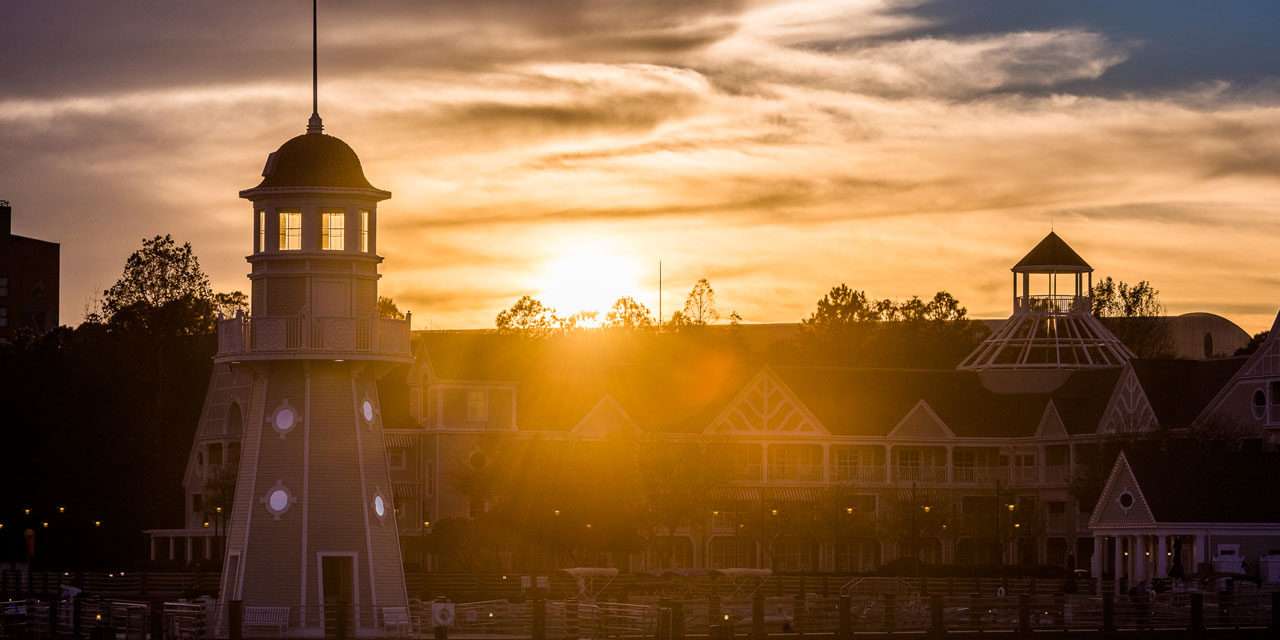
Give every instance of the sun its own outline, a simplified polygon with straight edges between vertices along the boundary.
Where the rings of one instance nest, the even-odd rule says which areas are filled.
[[[585,325],[598,325],[618,298],[626,296],[639,297],[643,292],[642,286],[644,271],[639,261],[622,245],[607,238],[582,238],[567,243],[546,262],[537,277],[538,298],[548,305],[556,309],[559,315],[566,316],[582,312],[596,312],[596,320]]]

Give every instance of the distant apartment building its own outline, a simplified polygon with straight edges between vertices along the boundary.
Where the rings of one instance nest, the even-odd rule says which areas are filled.
[[[60,245],[56,243],[12,234],[12,207],[8,201],[0,200],[0,340],[10,340],[19,330],[28,329],[43,333],[58,326]]]

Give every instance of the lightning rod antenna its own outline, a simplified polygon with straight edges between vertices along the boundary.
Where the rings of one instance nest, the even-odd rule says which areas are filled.
[[[323,129],[322,121],[318,113],[318,31],[317,8],[318,0],[313,0],[312,60],[313,82],[313,111],[308,122],[307,133],[321,133]]]

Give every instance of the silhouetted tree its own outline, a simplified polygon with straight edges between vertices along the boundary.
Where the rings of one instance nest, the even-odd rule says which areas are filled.
[[[378,296],[377,303],[378,316],[381,318],[401,320],[405,319],[405,314],[401,312],[393,299],[385,296]]]
[[[843,283],[832,288],[817,304],[816,310],[803,322],[808,329],[798,344],[799,358],[806,362],[831,362],[843,365],[898,366],[953,366],[976,346],[987,331],[983,324],[967,320],[967,311],[954,296],[945,291],[938,291],[927,301],[916,296],[899,303],[891,299],[870,300],[863,291],[853,289]]]
[[[249,301],[247,296],[242,291],[234,291],[214,294],[213,301],[215,312],[223,318],[233,318],[239,313],[248,313],[249,309]]]
[[[725,485],[728,479],[728,470],[723,457],[712,454],[702,445],[694,443],[677,443],[650,441],[638,448],[638,463],[644,500],[651,530],[661,528],[670,542],[678,528],[704,521],[711,510],[711,491]],[[663,567],[673,567],[672,549],[669,544],[664,549]]]
[[[1097,317],[1147,318],[1160,316],[1163,312],[1163,307],[1159,300],[1159,290],[1155,289],[1147,280],[1140,281],[1134,286],[1123,281],[1115,282],[1109,275],[1095,284],[1092,291],[1092,312]]]
[[[599,315],[597,311],[581,311],[565,317],[555,316],[555,322],[560,331],[567,332],[574,331],[578,329],[593,326],[596,322]]]
[[[1092,290],[1092,311],[1095,316],[1104,320],[1110,330],[1140,357],[1149,358],[1169,356],[1172,346],[1167,323],[1161,317],[1164,311],[1159,299],[1159,292],[1147,281],[1140,281],[1134,286],[1122,281],[1117,283],[1110,277],[1106,277],[1095,284]]]
[[[841,283],[830,290],[817,304],[817,309],[802,323],[818,327],[846,326],[851,324],[878,320],[879,316],[873,305],[868,303],[867,297],[863,291],[850,289],[846,284]]]
[[[178,245],[169,234],[143,240],[143,246],[128,257],[121,278],[109,289],[104,291],[102,303],[104,315],[108,321],[121,310],[138,305],[154,309],[184,298],[211,301],[213,296],[208,277],[202,270],[189,242]]]
[[[644,305],[631,297],[622,297],[615,302],[607,315],[604,323],[606,327],[631,329],[652,327],[655,322],[651,311]]]
[[[678,330],[692,325],[687,316],[681,311],[677,310],[672,315],[670,319],[665,326],[669,329]]]
[[[525,295],[515,302],[510,308],[499,313],[496,318],[497,329],[502,333],[513,333],[540,336],[549,334],[557,327],[558,323],[555,310],[545,305],[535,298]]]
[[[686,298],[683,309],[683,317],[692,325],[706,325],[718,320],[720,316],[716,306],[715,293],[707,279],[703,278],[697,281]]]
[[[1269,329],[1253,335],[1245,346],[1238,349],[1233,355],[1239,356],[1253,354],[1269,338]]]

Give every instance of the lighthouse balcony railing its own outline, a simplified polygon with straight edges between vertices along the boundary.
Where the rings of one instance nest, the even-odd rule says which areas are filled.
[[[258,316],[223,320],[218,323],[218,356],[234,357],[238,355],[341,354],[408,356],[409,351],[409,320],[384,318],[277,316]]]
[[[1020,311],[1030,311],[1043,313],[1062,314],[1077,312],[1088,312],[1092,306],[1089,296],[1061,295],[1027,295],[1015,298],[1015,310]]]

